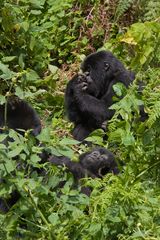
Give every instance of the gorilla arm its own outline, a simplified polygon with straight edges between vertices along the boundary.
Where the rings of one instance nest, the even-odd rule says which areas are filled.
[[[48,161],[57,166],[65,166],[73,175],[76,180],[80,180],[80,179],[85,177],[85,172],[84,170],[79,163],[73,162],[67,157],[61,156],[53,156],[49,157]]]
[[[101,99],[95,98],[97,97],[92,96],[81,90],[77,88],[75,91],[75,96],[76,102],[80,110],[84,116],[84,120],[85,119],[90,123],[91,121],[91,125],[99,128],[106,119],[109,119],[110,116],[108,114],[106,101],[105,103],[105,97]]]
[[[71,79],[67,85],[65,93],[65,105],[67,112],[69,120],[75,123],[77,123],[81,122],[80,116],[77,106],[75,102],[74,95],[75,87],[75,83],[76,83],[78,78],[78,74],[74,76],[72,80]]]

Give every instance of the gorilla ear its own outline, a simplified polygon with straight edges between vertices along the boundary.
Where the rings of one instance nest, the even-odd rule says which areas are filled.
[[[106,61],[104,61],[104,67],[105,71],[109,71],[108,70],[110,66],[108,62]]]

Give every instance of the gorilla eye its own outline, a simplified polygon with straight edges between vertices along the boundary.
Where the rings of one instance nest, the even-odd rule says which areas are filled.
[[[104,62],[104,68],[106,72],[108,70],[110,66],[108,62]]]

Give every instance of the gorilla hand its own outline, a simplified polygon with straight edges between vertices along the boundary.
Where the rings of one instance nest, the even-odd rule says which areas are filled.
[[[93,80],[91,78],[89,72],[85,72],[81,74],[78,74],[77,83],[78,86],[77,86],[79,90],[83,91],[84,92],[90,93],[90,90],[92,87]]]
[[[77,90],[79,90],[85,92],[86,91],[88,87],[87,78],[85,74],[78,74],[77,83]]]

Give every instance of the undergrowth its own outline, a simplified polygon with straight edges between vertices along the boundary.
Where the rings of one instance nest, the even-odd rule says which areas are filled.
[[[0,179],[6,179],[0,182],[0,197],[7,198],[15,189],[20,192],[21,198],[10,210],[7,214],[0,214],[0,239],[70,239],[127,240],[136,239],[155,240],[160,239],[160,190],[159,186],[160,172],[160,129],[159,125],[160,115],[160,72],[159,68],[160,52],[159,44],[160,40],[159,1],[101,1],[97,0],[89,1],[77,1],[34,0],[6,0],[0,2],[0,37],[1,41],[0,52],[0,79],[1,83],[0,96],[0,104],[4,103],[7,97],[14,94],[30,102],[38,112],[42,120],[43,130],[37,138],[42,143],[41,147],[36,145],[35,139],[31,138],[27,131],[24,138],[13,130],[0,135]],[[72,139],[70,132],[73,126],[66,120],[64,105],[64,93],[67,82],[79,69],[80,63],[84,56],[100,48],[104,48],[111,51],[130,69],[136,72],[136,79],[134,83],[127,91],[123,99],[111,106],[116,109],[116,113],[107,125],[106,140],[103,140],[102,131],[95,131],[89,138],[93,145],[97,144],[108,148],[115,154],[117,162],[121,164],[121,172],[118,176],[108,175],[103,179],[85,179],[85,183],[93,188],[90,198],[81,193],[79,188],[73,188],[73,179],[63,166],[59,168],[48,163],[41,163],[39,155],[44,147],[53,154],[67,156],[76,162],[79,155],[89,148]],[[139,107],[143,104],[149,118],[144,122],[140,121]],[[123,15],[132,14],[132,21],[122,22]],[[15,140],[7,145],[3,142],[9,137]],[[144,87],[139,91],[139,84],[142,80]],[[120,93],[122,89],[117,84],[116,88]],[[60,182],[65,182],[61,189]]]

